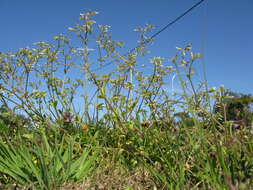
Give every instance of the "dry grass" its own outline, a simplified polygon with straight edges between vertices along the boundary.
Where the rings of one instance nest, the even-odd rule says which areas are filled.
[[[139,168],[133,171],[126,171],[128,170],[121,167],[117,167],[110,165],[110,166],[98,169],[96,173],[87,180],[81,184],[66,184],[62,186],[61,190],[70,190],[68,189],[77,190],[110,190],[114,189],[115,190],[123,190],[127,189],[136,190],[143,190],[156,189],[155,185],[152,182],[152,178],[150,174],[145,169],[141,168]]]

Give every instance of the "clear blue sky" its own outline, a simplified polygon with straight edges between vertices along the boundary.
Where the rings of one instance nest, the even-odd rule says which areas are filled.
[[[0,52],[14,51],[22,47],[31,46],[34,42],[43,41],[50,41],[55,35],[66,32],[68,27],[73,26],[78,22],[79,14],[91,10],[97,10],[100,14],[95,18],[99,24],[106,24],[112,26],[112,31],[115,38],[126,42],[126,47],[130,49],[136,45],[137,36],[132,30],[137,26],[148,24],[152,24],[156,26],[156,31],[198,1],[196,0],[118,0],[0,0],[0,16],[1,26],[0,35]],[[210,87],[224,84],[226,88],[230,88],[235,91],[246,93],[253,93],[253,26],[253,0],[205,0],[205,2],[182,20],[178,22],[170,28],[159,35],[156,39],[155,44],[151,47],[152,55],[157,56],[170,57],[174,55],[176,46],[183,47],[189,43],[193,44],[194,50],[204,53],[208,81]]]

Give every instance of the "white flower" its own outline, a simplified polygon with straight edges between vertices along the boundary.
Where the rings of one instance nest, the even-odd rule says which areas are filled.
[[[76,50],[80,52],[84,52],[95,51],[95,49],[84,47],[86,48],[76,48]]]

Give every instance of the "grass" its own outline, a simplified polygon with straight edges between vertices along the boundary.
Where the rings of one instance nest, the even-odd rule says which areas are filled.
[[[231,132],[227,129],[223,133],[219,133],[215,130],[204,128],[200,126],[167,128],[163,129],[153,125],[146,127],[139,126],[139,131],[143,132],[143,136],[139,136],[134,129],[129,129],[128,133],[124,135],[117,131],[111,130],[101,133],[98,131],[91,135],[88,130],[72,135],[63,135],[62,138],[55,138],[55,131],[34,131],[28,135],[21,134],[14,139],[0,139],[0,169],[1,175],[0,180],[2,189],[7,189],[14,184],[18,184],[19,189],[66,189],[71,187],[78,189],[199,189],[249,189],[253,187],[253,159],[252,155],[253,145],[253,135],[246,129]],[[111,139],[113,135],[115,139]]]
[[[0,139],[0,171],[4,174],[10,176],[15,181],[22,186],[28,186],[32,188],[49,189],[57,189],[60,185],[67,181],[71,181],[80,182],[90,173],[97,158],[98,152],[93,150],[89,147],[86,147],[77,154],[75,148],[75,139],[72,137],[63,137],[61,142],[52,144],[44,133],[40,132],[41,137],[34,139],[22,139],[20,136],[17,141],[11,142]]]

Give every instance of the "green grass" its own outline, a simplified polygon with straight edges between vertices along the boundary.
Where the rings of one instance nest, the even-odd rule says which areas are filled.
[[[62,184],[66,182],[82,182],[90,173],[94,169],[96,160],[98,157],[98,151],[88,146],[79,151],[75,150],[76,142],[75,137],[69,136],[63,136],[59,143],[52,143],[45,134],[44,132],[40,132],[33,137],[26,135],[30,139],[24,139],[20,137],[14,141],[6,141],[0,138],[0,172],[6,176],[8,176],[21,186],[30,187],[33,189],[59,189]],[[7,183],[2,178],[3,183]]]
[[[36,130],[29,134],[21,134],[13,140],[8,140],[0,139],[0,169],[1,175],[0,180],[2,188],[17,184],[28,189],[64,189],[64,187],[86,187],[84,188],[100,187],[106,189],[142,188],[147,189],[152,189],[155,187],[158,189],[249,189],[253,187],[253,158],[252,154],[253,150],[253,136],[247,129],[230,132],[229,129],[220,134],[216,130],[206,129],[200,126],[168,128],[162,129],[157,126],[150,125],[146,127],[137,126],[139,133],[137,133],[135,128],[128,129],[128,132],[123,134],[122,131],[112,130],[105,130],[102,134],[99,130],[92,135],[87,131],[77,133],[74,135],[65,134],[59,138],[55,131],[44,132]]]

